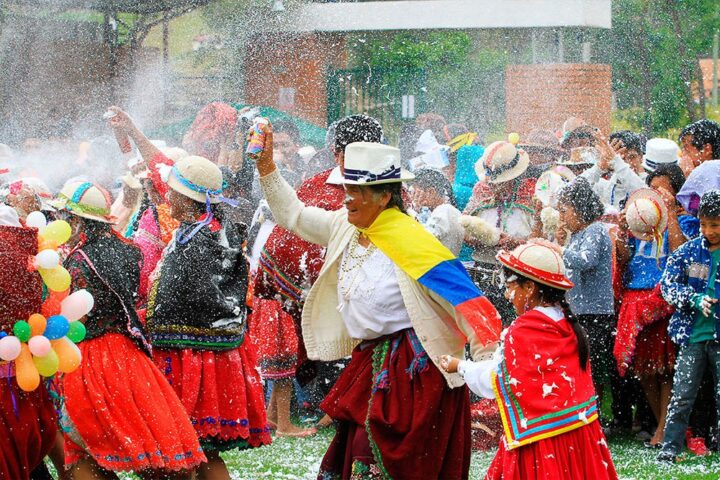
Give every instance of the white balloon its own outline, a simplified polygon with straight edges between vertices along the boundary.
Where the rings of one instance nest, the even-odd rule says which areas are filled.
[[[17,358],[21,351],[21,343],[17,337],[13,336],[6,336],[0,340],[0,359],[7,361],[12,361]]]
[[[58,253],[54,250],[47,249],[38,253],[35,258],[35,263],[39,268],[48,269],[52,269],[58,266],[60,262],[60,258]]]
[[[29,214],[26,219],[26,226],[31,227],[37,228],[41,232],[47,225],[47,221],[45,216],[41,211],[36,211]]]

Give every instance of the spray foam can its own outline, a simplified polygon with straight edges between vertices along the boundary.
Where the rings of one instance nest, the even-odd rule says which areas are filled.
[[[256,117],[252,126],[249,130],[247,139],[248,143],[246,150],[246,154],[253,159],[257,160],[265,147],[266,135],[262,128],[262,125],[269,125],[269,120],[262,117]]]

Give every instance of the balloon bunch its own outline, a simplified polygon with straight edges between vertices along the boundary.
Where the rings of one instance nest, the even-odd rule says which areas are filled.
[[[57,292],[63,292],[69,288],[71,281],[70,275],[61,264],[57,248],[68,241],[72,233],[70,225],[62,220],[57,220],[48,224],[44,215],[40,212],[31,212],[26,219],[26,226],[38,228],[38,253],[35,257],[33,267],[37,269],[48,289]]]
[[[81,353],[76,344],[85,338],[86,332],[84,324],[78,321],[91,311],[94,305],[94,299],[87,290],[79,290],[68,296],[71,276],[61,264],[57,248],[69,239],[71,230],[67,222],[57,221],[47,224],[44,216],[39,212],[33,212],[27,218],[26,225],[38,228],[39,253],[34,258],[32,266],[38,270],[48,290],[49,295],[43,303],[41,313],[31,314],[27,320],[18,320],[13,327],[13,335],[9,335],[5,332],[0,332],[0,360],[14,362],[16,378],[19,386],[25,391],[35,390],[39,386],[40,376],[51,377],[58,372],[69,373],[77,369],[81,361]]]

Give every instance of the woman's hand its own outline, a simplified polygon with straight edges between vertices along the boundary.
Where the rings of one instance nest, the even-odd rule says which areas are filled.
[[[457,358],[447,355],[442,355],[440,361],[440,366],[448,373],[456,373],[458,370],[458,366],[461,361]]]
[[[128,134],[135,129],[135,125],[133,121],[129,115],[120,108],[116,106],[112,106],[108,108],[108,111],[113,112],[115,115],[108,119],[108,123],[109,127],[115,130]]]
[[[272,173],[276,170],[276,165],[273,158],[273,137],[272,126],[269,122],[268,124],[261,124],[260,127],[265,133],[265,142],[264,147],[257,160],[256,164],[260,177],[266,176]]]

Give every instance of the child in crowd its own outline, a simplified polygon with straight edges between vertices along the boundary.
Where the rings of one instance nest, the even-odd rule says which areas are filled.
[[[586,333],[565,302],[565,292],[574,286],[565,274],[565,265],[556,246],[548,242],[531,241],[510,252],[501,251],[497,257],[504,267],[506,295],[519,315],[503,333],[501,344],[491,360],[475,362],[444,356],[440,365],[448,372],[459,372],[474,393],[489,398],[495,398],[501,411],[505,434],[498,451],[486,475],[485,479],[616,479],[617,475],[598,418],[598,401],[592,382]]]
[[[717,273],[720,266],[720,190],[711,190],[702,196],[698,212],[701,236],[684,244],[671,254],[661,280],[662,297],[677,309],[670,321],[669,331],[672,339],[679,347],[675,371],[672,397],[669,405],[662,449],[657,458],[661,461],[674,462],[682,450],[689,419],[705,369],[709,367],[713,373],[716,397],[720,406],[720,391],[718,385],[720,374],[720,322],[717,310],[717,303],[720,296],[720,278]]]
[[[640,219],[640,232],[628,226],[628,222],[621,222],[622,234],[618,236],[616,243],[620,263],[626,264],[623,282],[624,290],[620,306],[614,352],[620,375],[630,370],[640,381],[658,425],[655,434],[645,445],[658,448],[663,438],[664,424],[672,386],[672,373],[675,362],[675,347],[667,333],[668,323],[673,310],[660,295],[659,283],[669,254],[698,233],[698,220],[688,214],[676,203],[675,196],[683,185],[684,176],[678,164],[666,164],[649,173],[646,181],[652,189],[640,189],[630,196],[625,209],[632,209],[631,220]]]

